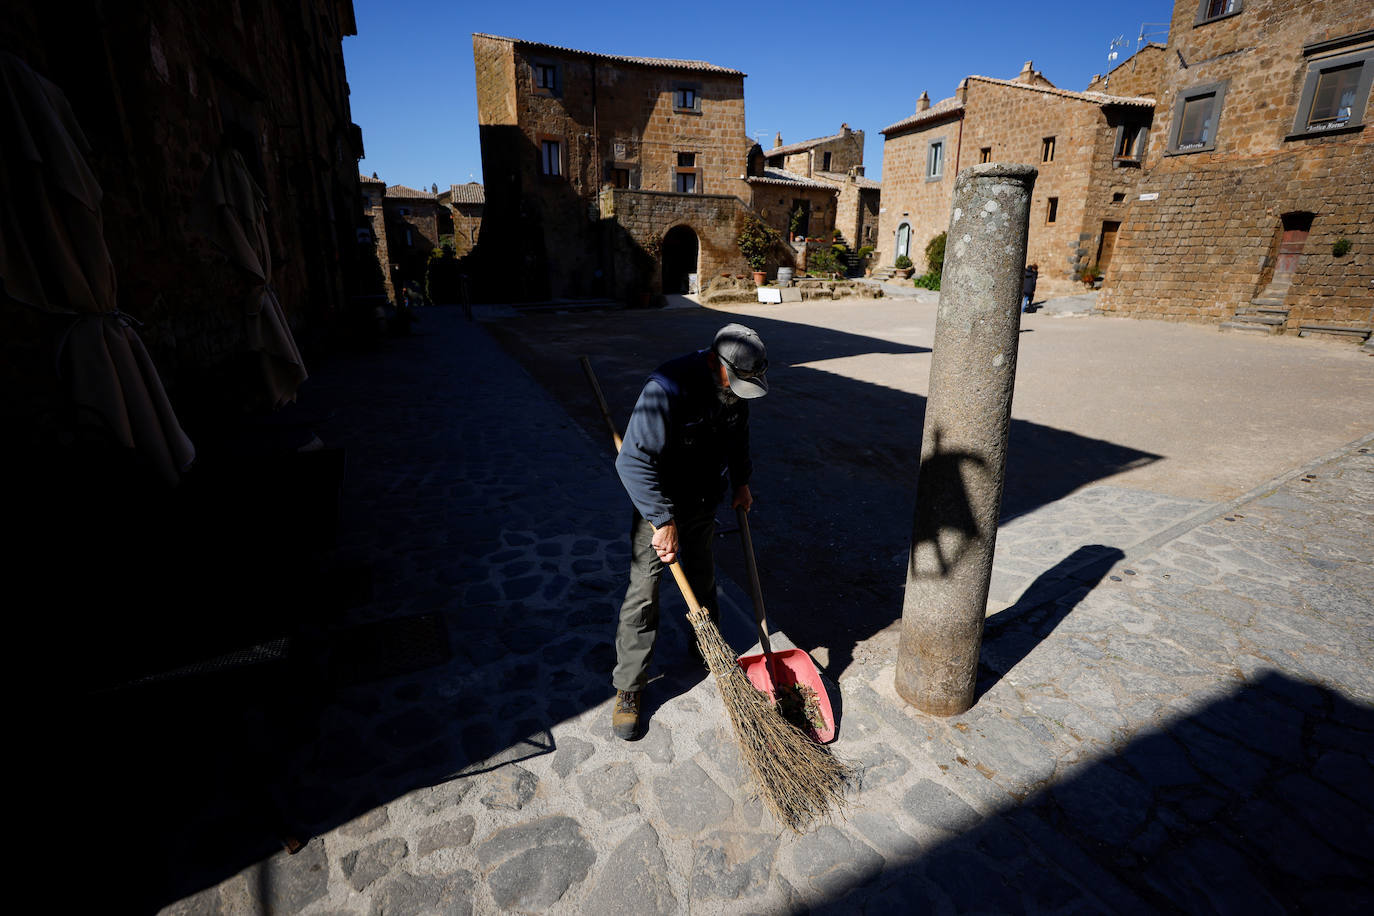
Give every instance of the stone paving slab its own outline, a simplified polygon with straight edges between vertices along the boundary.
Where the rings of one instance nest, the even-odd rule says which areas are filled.
[[[444,665],[341,689],[322,720],[320,740],[301,751],[305,774],[290,799],[314,814],[312,840],[298,855],[277,854],[167,908],[166,912],[440,913],[736,913],[965,911],[1055,913],[1259,910],[1368,911],[1373,904],[1374,659],[1374,460],[1367,442],[1214,518],[1198,518],[1199,504],[1106,486],[1089,488],[1007,525],[998,542],[1006,605],[988,617],[977,706],[950,720],[923,716],[896,697],[890,644],[845,671],[838,753],[863,767],[845,815],[800,837],[776,827],[751,792],[713,681],[688,661],[680,604],[667,609],[644,739],[618,742],[609,730],[611,639],[625,556],[628,508],[603,446],[584,435],[537,385],[457,310],[425,310],[417,336],[318,382],[350,405],[322,435],[349,448],[346,549],[373,564],[377,599],[339,622],[340,627],[427,612],[442,614],[455,652]],[[726,633],[738,650],[753,641],[746,596],[724,581]],[[1128,553],[1186,517],[1200,522],[1141,556]],[[368,378],[368,397],[351,397],[358,378]]]

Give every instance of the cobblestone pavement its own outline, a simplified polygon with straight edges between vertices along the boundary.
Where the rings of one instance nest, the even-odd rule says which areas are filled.
[[[375,600],[339,621],[338,631],[387,633],[419,619],[439,622],[408,650],[412,670],[342,686],[325,712],[319,741],[301,751],[306,775],[293,793],[315,836],[297,855],[278,854],[166,908],[166,912],[439,913],[1145,912],[1371,912],[1374,868],[1374,456],[1369,438],[1222,506],[1100,484],[1018,517],[1002,531],[976,707],[947,721],[915,713],[892,690],[895,635],[878,634],[841,678],[838,753],[863,767],[845,815],[800,837],[779,829],[753,799],[713,682],[687,660],[687,628],[666,584],[665,630],[648,696],[651,727],[640,742],[617,742],[609,732],[613,618],[623,584],[629,509],[604,444],[589,438],[517,364],[455,310],[429,309],[414,336],[317,378],[318,396],[340,405],[320,436],[349,450],[345,551],[374,567]],[[741,651],[751,644],[747,597],[724,580],[724,632]]]

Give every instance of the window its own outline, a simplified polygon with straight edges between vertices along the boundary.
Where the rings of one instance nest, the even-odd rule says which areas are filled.
[[[613,167],[610,171],[611,183],[614,188],[630,188],[630,170],[626,168]]]
[[[701,112],[700,86],[690,84],[678,84],[673,89],[673,106],[676,111],[685,112]]]
[[[402,207],[397,209],[397,214],[402,217],[407,217],[411,215],[411,210],[408,208]]]
[[[1167,153],[1178,154],[1215,150],[1218,124],[1227,85],[1225,81],[1191,88],[1180,93],[1174,106]]]
[[[1047,203],[1046,224],[1054,224],[1057,219],[1057,213],[1059,201],[1057,197],[1049,197]]]
[[[1233,15],[1240,12],[1243,7],[1242,0],[1200,0],[1197,14],[1195,20],[1195,26]]]
[[[1112,195],[1112,203],[1119,203],[1124,202],[1125,198],[1124,192],[1114,192]]]
[[[407,228],[405,234],[405,242],[408,247],[413,247],[413,236],[411,228]]]
[[[542,140],[541,145],[541,170],[544,175],[553,176],[561,176],[563,172],[561,157],[561,142],[554,140]]]
[[[823,160],[822,171],[830,171],[832,159],[832,152],[823,152]]]
[[[980,163],[991,163],[992,148],[990,147],[980,148]]]
[[[943,155],[944,141],[931,141],[928,148],[927,165],[927,171],[926,176],[928,180],[939,179],[943,173]]]
[[[1048,163],[1054,161],[1055,147],[1055,137],[1051,136],[1042,139],[1042,162]]]
[[[697,154],[693,152],[678,152],[676,156],[675,189],[678,193],[697,193],[700,184],[697,166]]]
[[[1115,147],[1114,158],[1121,162],[1138,162],[1143,159],[1146,142],[1149,130],[1149,125],[1138,123],[1125,123],[1118,127]]]
[[[1362,123],[1374,73],[1374,47],[1354,53],[1313,61],[1309,66],[1293,129],[1295,135],[1316,133],[1359,127]]]
[[[561,69],[557,63],[545,60],[534,60],[530,63],[533,83],[536,93],[547,95],[559,95],[561,91]]]

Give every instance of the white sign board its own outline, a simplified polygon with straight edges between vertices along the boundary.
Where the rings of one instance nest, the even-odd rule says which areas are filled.
[[[1139,195],[1139,200],[1144,201],[1151,201],[1159,199],[1159,192],[1150,192],[1148,193],[1143,193]]]
[[[774,287],[761,287],[757,288],[758,298],[759,303],[780,303],[782,300],[782,289]]]

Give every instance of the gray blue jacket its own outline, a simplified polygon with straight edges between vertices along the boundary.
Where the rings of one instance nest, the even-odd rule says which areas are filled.
[[[666,362],[650,375],[633,410],[615,466],[637,511],[656,528],[677,516],[679,510],[695,512],[713,508],[727,490],[727,482],[735,488],[748,484],[751,474],[748,401],[739,399],[728,405],[720,402],[706,349]]]

